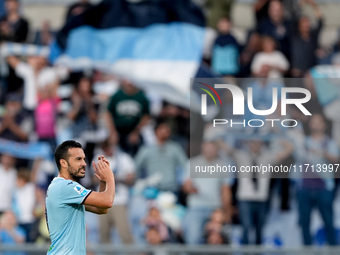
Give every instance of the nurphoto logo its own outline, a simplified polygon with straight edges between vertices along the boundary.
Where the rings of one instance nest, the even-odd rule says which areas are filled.
[[[281,93],[280,102],[281,116],[287,116],[287,105],[294,105],[305,115],[312,115],[303,104],[307,103],[311,99],[311,95],[310,91],[304,88],[292,87],[284,87],[280,88],[274,87],[272,89],[272,106],[268,109],[255,109],[253,102],[253,87],[247,87],[246,98],[243,90],[236,85],[228,84],[215,84],[214,87],[204,83],[199,83],[206,87],[206,88],[199,88],[207,93],[201,95],[201,115],[207,115],[207,95],[208,94],[213,100],[215,105],[217,105],[214,95],[216,96],[219,101],[221,106],[223,106],[221,98],[215,89],[228,89],[231,93],[233,101],[233,115],[236,116],[245,115],[245,105],[247,105],[248,109],[253,115],[262,116],[267,116],[272,114],[277,110],[279,98],[278,97],[278,90],[279,88]],[[234,125],[240,125],[252,127],[262,127],[267,122],[271,122],[273,128],[275,121],[281,122],[282,127],[293,127],[297,125],[297,121],[293,119],[268,119],[259,118],[255,119],[250,119],[246,121],[245,119],[241,122],[236,122],[231,119],[213,119],[213,126],[220,125],[224,125],[229,123],[231,127]],[[303,98],[289,98],[289,93],[301,94]],[[212,90],[213,94],[208,89]]]

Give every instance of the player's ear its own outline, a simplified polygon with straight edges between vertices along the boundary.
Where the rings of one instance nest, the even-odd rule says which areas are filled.
[[[68,162],[64,159],[60,159],[60,165],[63,167],[67,168],[68,166]]]

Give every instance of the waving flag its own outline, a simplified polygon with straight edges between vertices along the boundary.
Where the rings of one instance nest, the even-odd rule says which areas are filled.
[[[190,78],[195,77],[201,62],[205,36],[204,19],[200,9],[189,0],[160,0],[142,1],[134,3],[123,0],[105,0],[84,13],[71,19],[58,34],[56,42],[51,46],[51,61],[65,65],[74,70],[89,68],[95,68],[112,73],[123,78],[127,78],[143,88],[151,88],[169,101],[184,106],[189,106]]]

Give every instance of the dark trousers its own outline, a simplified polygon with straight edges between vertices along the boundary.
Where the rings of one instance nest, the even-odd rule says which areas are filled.
[[[19,224],[20,227],[25,231],[26,235],[26,242],[33,242],[34,240],[32,238],[32,232],[34,225],[34,223],[28,223],[24,224]]]
[[[266,217],[267,213],[267,202],[247,201],[239,201],[239,208],[241,224],[243,228],[243,233],[242,244],[249,244],[249,232],[255,229],[256,238],[255,243],[260,245],[262,242],[262,232]]]
[[[323,189],[303,189],[303,188],[297,191],[297,195],[299,208],[299,220],[302,230],[303,237],[305,245],[312,245],[312,238],[310,230],[311,217],[311,213],[314,207],[317,207],[319,211],[324,222],[327,238],[329,245],[336,245],[336,239],[334,226],[333,219],[333,197],[334,195],[332,191],[328,191]]]

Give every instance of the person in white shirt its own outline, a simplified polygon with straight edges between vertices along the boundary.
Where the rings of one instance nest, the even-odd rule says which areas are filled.
[[[251,71],[253,76],[257,77],[266,78],[264,77],[271,78],[282,78],[285,72],[287,72],[289,68],[289,63],[283,53],[275,49],[275,42],[273,38],[265,35],[262,39],[262,51],[256,54],[251,64]]]
[[[6,211],[11,210],[12,208],[12,195],[15,189],[16,183],[17,174],[17,170],[14,167],[15,163],[15,159],[10,155],[6,154],[2,154],[0,158],[0,211],[0,215]]]
[[[266,147],[263,140],[260,138],[253,138],[245,143],[245,148],[240,150],[236,149],[232,149],[225,144],[222,144],[224,149],[232,156],[240,172],[237,173],[238,179],[238,184],[236,194],[240,214],[240,218],[243,229],[243,233],[242,244],[249,244],[249,234],[252,229],[255,229],[256,237],[255,244],[262,244],[262,231],[267,213],[267,204],[269,197],[271,172],[262,173],[258,171],[256,171],[241,172],[242,169],[263,166],[273,166],[289,156],[293,150],[293,145],[289,142],[285,140],[281,140],[279,150],[272,150]]]
[[[17,76],[23,79],[24,83],[23,90],[23,99],[22,104],[24,109],[34,113],[35,131],[39,141],[50,143],[51,151],[54,151],[56,147],[56,127],[59,99],[57,93],[60,79],[64,79],[68,75],[68,71],[65,67],[57,66],[50,67],[46,56],[27,56],[27,62],[24,62],[15,56],[8,56],[7,59],[8,64],[14,69]]]
[[[30,182],[30,172],[26,169],[19,169],[17,174],[16,187],[14,194],[13,201],[14,199],[13,210],[16,215],[19,225],[26,233],[26,242],[33,242],[32,234],[32,230],[36,219],[34,215],[34,210],[36,206],[37,201],[36,196],[36,191],[34,183]]]
[[[116,184],[116,190],[114,202],[112,208],[109,209],[108,213],[100,216],[100,239],[102,243],[111,243],[111,238],[110,234],[112,227],[116,227],[120,236],[121,241],[125,244],[129,244],[133,243],[133,239],[128,220],[128,213],[127,206],[129,198],[129,188],[134,183],[135,177],[135,165],[132,157],[128,154],[120,150],[115,141],[111,137],[102,143],[101,148],[97,152],[95,158],[103,154],[109,162],[112,170],[114,172]]]
[[[56,87],[58,84],[58,73],[55,68],[48,66],[46,57],[42,56],[29,56],[27,59],[27,63],[20,61],[17,57],[13,56],[7,57],[7,61],[11,67],[15,70],[16,75],[24,80],[24,85],[23,106],[25,109],[33,111],[37,107],[39,100],[43,95],[47,93],[52,94],[56,92]]]

